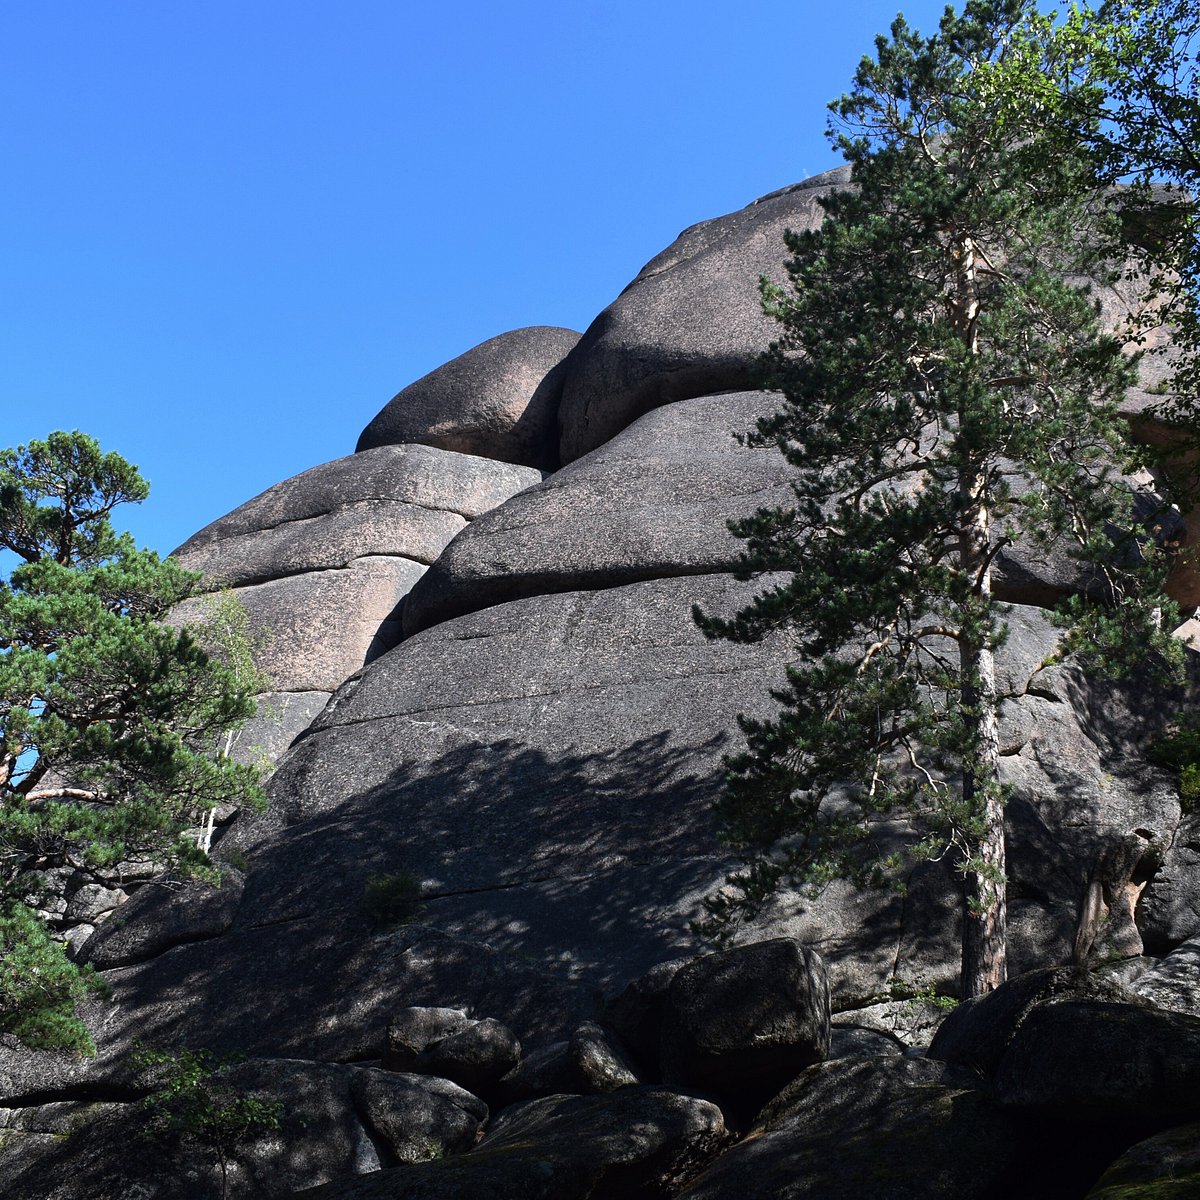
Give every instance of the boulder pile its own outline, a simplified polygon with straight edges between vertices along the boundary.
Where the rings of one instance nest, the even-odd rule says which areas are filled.
[[[175,616],[196,623],[225,589],[244,604],[269,686],[237,752],[275,762],[266,814],[227,814],[214,846],[223,884],[131,888],[126,903],[84,896],[88,925],[73,943],[110,986],[83,1010],[98,1048],[90,1061],[0,1042],[0,1177],[11,1200],[240,1196],[553,1198],[1100,1197],[1200,1169],[1200,837],[1171,777],[1143,756],[1179,700],[1088,678],[1069,662],[1049,664],[1059,636],[1043,607],[1079,585],[1066,557],[1015,545],[1000,564],[998,589],[1014,605],[999,667],[1008,823],[1011,983],[984,1000],[953,1007],[959,967],[960,888],[944,863],[915,868],[902,894],[833,884],[818,899],[784,891],[723,950],[700,943],[691,926],[731,865],[711,816],[739,713],[763,715],[793,649],[784,633],[747,647],[704,639],[690,612],[733,614],[760,585],[733,577],[739,547],[725,521],[788,500],[788,466],[779,454],[734,440],[776,405],[756,384],[752,360],[773,332],[758,306],[758,276],[782,277],[782,231],[819,222],[817,198],[846,177],[832,171],[685,231],[582,334],[542,327],[501,334],[406,387],[363,429],[357,451],[279,483],[193,536],[177,553],[209,589]],[[138,1044],[213,1052],[212,1088],[279,1112],[278,1125],[217,1147],[202,1127],[157,1133],[143,1103],[160,1093],[133,1055]],[[1077,951],[1086,910],[1089,957]]]

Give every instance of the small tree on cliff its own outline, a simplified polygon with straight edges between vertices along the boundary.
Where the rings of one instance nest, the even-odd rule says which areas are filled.
[[[215,873],[192,831],[199,820],[218,804],[262,804],[258,769],[235,763],[221,752],[223,734],[255,711],[249,690],[233,671],[209,656],[192,633],[162,624],[165,613],[194,590],[198,577],[115,534],[109,519],[114,507],[143,499],[149,490],[135,468],[82,433],[60,433],[0,453],[0,548],[18,561],[6,582],[0,581],[0,1032],[13,1033],[31,1045],[89,1048],[87,1033],[72,1011],[91,979],[69,961],[43,916],[48,880],[68,870],[81,880],[109,884],[129,863],[188,874]]]
[[[795,503],[731,524],[745,542],[744,574],[785,573],[732,620],[696,613],[708,636],[754,641],[777,627],[793,632],[798,650],[773,720],[740,719],[749,748],[728,760],[727,790],[718,810],[732,845],[757,852],[724,893],[709,898],[710,928],[758,908],[783,880],[818,885],[836,876],[876,877],[899,863],[870,857],[871,819],[889,810],[905,814],[920,833],[915,855],[953,858],[965,883],[961,994],[980,995],[1005,980],[1005,852],[995,656],[1005,640],[1004,610],[992,594],[996,556],[1018,536],[1033,545],[1070,544],[1088,581],[1085,591],[1063,604],[1066,644],[1117,671],[1151,653],[1166,663],[1179,654],[1163,631],[1164,557],[1131,518],[1131,494],[1118,477],[1137,463],[1116,408],[1135,371],[1119,340],[1100,329],[1092,296],[1071,279],[1110,277],[1120,227],[1092,141],[1095,121],[1065,121],[1063,112],[1096,111],[1096,81],[1048,74],[1055,36],[1032,0],[970,0],[960,16],[948,10],[935,37],[923,39],[900,18],[858,69],[852,91],[832,106],[831,136],[853,167],[853,185],[822,200],[827,218],[819,231],[788,235],[787,289],[764,284],[764,303],[783,331],[764,361],[769,386],[782,392],[784,406],[748,437],[754,445],[775,444],[795,469]]]

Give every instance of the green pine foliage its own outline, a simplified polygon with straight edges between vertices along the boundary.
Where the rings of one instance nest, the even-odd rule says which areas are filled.
[[[92,993],[106,994],[105,985],[90,968],[78,968],[63,955],[61,944],[51,938],[43,922],[27,906],[10,900],[0,908],[0,1032],[13,1035],[32,1048],[65,1048],[89,1055],[96,1050],[85,1026],[75,1017],[75,1005]]]
[[[1181,657],[1168,635],[1175,613],[1163,590],[1168,560],[1153,523],[1135,520],[1131,473],[1141,456],[1117,410],[1137,368],[1118,338],[1102,329],[1088,279],[1109,282],[1127,269],[1123,215],[1101,153],[1097,77],[1060,72],[1061,33],[1031,0],[969,0],[961,14],[948,9],[935,36],[923,37],[900,17],[858,69],[851,92],[833,104],[830,136],[852,167],[852,185],[821,200],[827,218],[820,230],[786,235],[788,285],[763,284],[764,309],[779,322],[780,336],[762,359],[764,385],[781,393],[781,409],[746,436],[750,444],[776,446],[794,469],[793,502],[730,524],[745,544],[740,577],[765,578],[769,586],[733,618],[695,613],[707,635],[749,642],[782,628],[794,637],[796,654],[770,720],[740,718],[747,749],[727,759],[727,788],[717,808],[729,844],[746,853],[746,863],[708,903],[704,931],[719,935],[758,910],[782,883],[819,888],[835,877],[879,883],[914,858],[950,858],[965,880],[964,995],[986,990],[1004,978],[1004,850],[994,657],[1004,646],[1006,609],[992,597],[995,558],[1018,538],[1033,549],[1064,548],[1076,562],[1083,587],[1060,608],[1065,652],[1119,675],[1149,661],[1169,675]],[[916,835],[901,854],[875,845],[873,833],[886,813],[905,817]]]
[[[233,762],[222,753],[225,735],[255,711],[247,680],[207,652],[194,633],[162,623],[171,607],[194,592],[198,577],[115,532],[109,518],[117,505],[144,500],[148,489],[135,468],[84,434],[59,432],[0,454],[0,549],[18,562],[0,588],[0,905],[7,931],[1,968],[10,984],[0,988],[0,1024],[21,1036],[36,1028],[38,1044],[85,1045],[87,1035],[70,1014],[89,978],[70,964],[57,941],[33,933],[32,916],[46,896],[46,879],[66,868],[87,881],[109,884],[130,864],[152,864],[157,872],[217,877],[193,830],[215,806],[263,804],[259,770]],[[53,987],[20,994],[31,972],[56,980]],[[28,1003],[41,994],[44,1010],[32,1011]]]

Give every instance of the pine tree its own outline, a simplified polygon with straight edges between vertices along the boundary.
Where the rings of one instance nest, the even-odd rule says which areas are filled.
[[[1035,546],[1069,545],[1087,582],[1061,609],[1064,649],[1118,674],[1150,656],[1165,670],[1180,656],[1167,635],[1172,607],[1163,592],[1166,557],[1132,518],[1133,494],[1121,479],[1139,459],[1117,410],[1137,367],[1117,337],[1099,327],[1096,301],[1078,279],[1110,280],[1122,269],[1120,212],[1096,149],[1098,81],[1055,70],[1059,33],[1030,0],[970,0],[960,16],[948,9],[935,36],[923,38],[900,17],[859,68],[851,91],[832,105],[831,137],[852,166],[852,184],[821,201],[827,217],[819,231],[787,234],[789,287],[763,285],[764,303],[782,329],[763,361],[766,386],[782,393],[782,408],[747,437],[755,445],[776,445],[794,469],[794,503],[730,524],[745,544],[741,575],[783,574],[732,619],[696,612],[706,634],[749,642],[779,628],[791,631],[798,651],[772,720],[740,719],[748,748],[727,760],[727,789],[718,809],[731,845],[749,852],[748,862],[708,904],[710,931],[755,910],[782,883],[819,886],[835,876],[878,881],[900,865],[872,851],[871,822],[885,812],[904,814],[920,834],[913,855],[952,858],[964,881],[962,995],[977,996],[1006,977],[1004,798],[999,766],[996,655],[1005,643],[1005,609],[992,594],[995,558],[1018,537]]]
[[[87,881],[110,885],[134,864],[157,872],[217,877],[194,829],[217,805],[262,805],[259,770],[233,762],[222,751],[224,734],[253,713],[255,704],[243,679],[208,654],[191,631],[162,623],[169,609],[194,591],[198,577],[115,532],[109,517],[119,504],[142,501],[149,490],[135,468],[82,433],[61,433],[0,453],[0,548],[18,563],[0,587],[0,1032],[12,1032],[32,1045],[90,1048],[87,1033],[72,1011],[93,980],[70,962],[49,928],[43,907],[50,879],[66,870]]]

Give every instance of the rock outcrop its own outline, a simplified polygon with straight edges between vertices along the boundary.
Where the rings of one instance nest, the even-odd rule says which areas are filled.
[[[130,1063],[135,1042],[250,1054],[234,1083],[293,1106],[280,1138],[251,1147],[233,1168],[231,1195],[358,1197],[753,1197],[1083,1195],[1122,1151],[1196,1119],[1200,842],[1171,778],[1142,753],[1178,703],[1144,679],[1106,685],[1055,659],[1058,634],[1041,605],[1085,585],[1066,556],[1007,548],[997,589],[1015,604],[998,666],[1008,845],[1011,972],[1035,972],[943,1019],[959,975],[960,882],[946,862],[915,867],[902,894],[835,883],[817,898],[784,890],[717,955],[691,929],[734,861],[717,840],[712,808],[741,713],[763,715],[795,649],[783,632],[747,646],[703,638],[691,610],[731,616],[762,584],[735,579],[739,547],[725,521],[788,501],[789,469],[779,453],[734,441],[775,403],[755,387],[752,360],[773,332],[757,305],[757,276],[782,271],[782,227],[813,227],[836,171],[684,232],[579,338],[568,330],[524,329],[489,341],[404,389],[366,428],[356,452],[280,483],[189,539],[179,558],[243,601],[274,691],[238,751],[279,758],[265,815],[238,814],[213,847],[224,883],[71,898],[93,935],[78,948],[111,988],[83,1009],[99,1051],[90,1063],[0,1040],[0,1168],[14,1200],[83,1199],[82,1178],[113,1194],[216,1196],[212,1162],[113,1152],[131,1138],[147,1085]],[[1120,1135],[1100,1152],[1066,1153],[1052,1173],[1028,1180],[1021,1164],[1071,1139],[1070,1124],[1041,1121],[1055,1107],[1083,1111]],[[901,819],[876,826],[880,843],[901,848],[916,835]],[[1068,1067],[1102,1045],[1107,1056],[1073,1080]],[[1135,1146],[1114,1181],[1148,1160]],[[177,617],[203,617],[203,595]]]
[[[558,457],[556,417],[563,383],[563,361],[579,340],[579,334],[566,328],[532,327],[506,333],[486,341],[400,391],[363,430],[356,447],[359,452],[386,445],[416,443],[549,470],[556,466]]]

